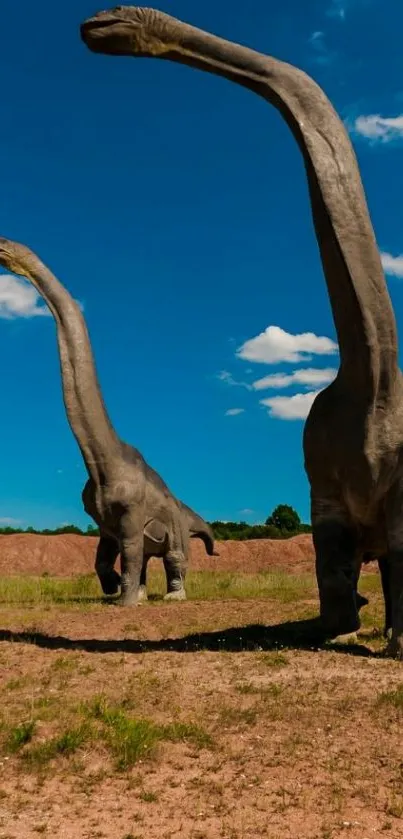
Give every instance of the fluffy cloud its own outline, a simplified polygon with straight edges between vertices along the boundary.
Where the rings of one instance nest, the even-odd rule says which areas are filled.
[[[237,351],[237,356],[242,359],[259,363],[272,364],[282,362],[294,362],[309,361],[313,355],[335,355],[338,350],[337,344],[329,338],[322,336],[318,336],[313,333],[305,333],[294,335],[287,332],[277,326],[272,325],[257,336],[245,342]]]
[[[0,526],[5,527],[9,526],[10,527],[16,527],[21,524],[20,520],[10,517],[0,517]]]
[[[4,274],[0,276],[0,318],[6,319],[25,318],[29,318],[38,316],[45,317],[51,314],[48,308],[39,304],[39,296],[35,288],[21,279],[10,275]]]
[[[261,400],[261,404],[269,409],[269,416],[276,418],[287,420],[297,420],[306,419],[309,413],[311,406],[320,390],[316,390],[305,393],[299,393],[290,397],[282,396],[277,396],[267,399]]]
[[[347,0],[331,0],[330,4],[327,10],[326,14],[331,17],[335,17],[341,20],[345,19],[346,12]]]
[[[217,378],[221,381],[231,386],[243,387],[251,391],[252,387],[249,383],[236,380],[233,378],[232,374],[224,370],[217,374]]]
[[[245,409],[241,408],[230,408],[232,409],[228,409],[225,413],[226,416],[236,416],[244,412]]]
[[[395,257],[390,254],[386,252],[382,252],[381,257],[382,263],[385,273],[389,275],[398,277],[403,279],[403,254],[399,255]]]
[[[309,368],[305,368],[288,374],[279,373],[269,375],[254,382],[252,386],[254,390],[262,390],[270,388],[280,389],[289,387],[294,384],[304,385],[309,387],[313,385],[322,386],[328,385],[337,375],[337,368],[325,368],[321,369]]]
[[[357,117],[353,123],[352,128],[353,133],[361,136],[373,142],[379,142],[386,143],[394,140],[403,139],[403,114],[393,117],[383,117],[379,114],[373,114],[369,115],[361,115]]]

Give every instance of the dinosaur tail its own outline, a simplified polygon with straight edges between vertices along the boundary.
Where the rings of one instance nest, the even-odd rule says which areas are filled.
[[[214,541],[214,537],[208,526],[205,528],[194,530],[190,528],[190,538],[198,538],[202,540],[205,546],[206,551],[209,556],[217,556],[219,555],[215,548]]]
[[[182,509],[184,510],[188,524],[190,538],[198,538],[202,540],[205,546],[206,551],[209,556],[219,556],[218,552],[215,550],[214,539],[214,535],[211,527],[196,513],[186,505],[181,502]]]

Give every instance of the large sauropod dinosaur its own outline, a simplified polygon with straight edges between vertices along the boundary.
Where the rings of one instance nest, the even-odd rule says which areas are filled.
[[[116,594],[121,586],[120,604],[131,605],[146,597],[145,589],[147,560],[152,556],[163,557],[167,581],[167,599],[186,599],[184,584],[186,574],[190,536],[203,539],[208,554],[215,555],[213,534],[208,524],[188,507],[174,497],[162,479],[145,461],[139,451],[119,439],[110,422],[99,387],[89,337],[81,310],[64,287],[32,251],[22,245],[0,237],[0,264],[8,270],[27,278],[44,298],[56,321],[64,399],[68,420],[81,451],[89,476],[82,495],[85,510],[100,527],[100,540],[97,550],[95,567],[104,593],[108,595]],[[119,553],[121,560],[121,576],[113,569]]]
[[[308,183],[313,219],[340,347],[340,367],[336,380],[317,396],[306,423],[304,434],[305,464],[311,487],[311,512],[321,615],[326,632],[332,635],[351,633],[358,628],[357,582],[362,556],[367,551],[378,557],[387,554],[388,580],[385,595],[390,610],[392,631],[389,652],[403,657],[403,386],[397,362],[397,341],[395,321],[354,151],[344,126],[321,88],[308,75],[291,65],[227,41],[151,9],[121,6],[101,13],[81,24],[81,36],[90,49],[98,53],[167,59],[222,76],[259,94],[279,111],[290,128],[303,156]]]

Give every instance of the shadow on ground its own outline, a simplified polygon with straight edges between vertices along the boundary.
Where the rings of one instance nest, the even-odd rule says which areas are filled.
[[[238,652],[249,651],[270,651],[284,649],[312,651],[324,650],[363,657],[378,657],[382,654],[360,644],[329,644],[323,634],[318,617],[313,619],[288,622],[271,626],[257,625],[234,627],[223,630],[193,634],[177,638],[168,638],[159,640],[113,639],[73,639],[63,636],[49,635],[41,632],[0,630],[0,641],[19,643],[28,643],[47,649],[79,650],[88,652],[99,653],[121,652],[131,654],[170,651],[181,653],[204,651]]]

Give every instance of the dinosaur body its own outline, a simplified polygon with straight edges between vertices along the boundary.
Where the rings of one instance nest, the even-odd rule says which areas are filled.
[[[146,462],[138,450],[120,440],[112,427],[99,388],[89,337],[81,310],[64,287],[35,255],[23,245],[0,239],[0,264],[14,273],[24,276],[31,282],[46,301],[56,321],[64,399],[68,420],[81,451],[89,476],[82,495],[85,510],[99,526],[100,534],[95,566],[104,594],[113,595],[121,588],[119,602],[124,605],[134,604],[147,595],[144,588],[147,561],[150,556],[162,556],[167,579],[167,599],[186,599],[184,584],[188,560],[189,540],[193,535],[203,535],[210,554],[214,554],[214,540],[209,526],[195,513],[176,499],[162,479]],[[121,576],[113,569],[119,553],[121,561]]]
[[[403,404],[403,378],[398,368],[396,325],[355,155],[348,134],[324,92],[308,75],[291,65],[204,32],[157,11],[129,6],[103,12],[81,25],[82,38],[92,51],[105,54],[165,58],[224,77],[261,95],[280,112],[292,132],[302,154],[308,182],[312,215],[340,347],[340,368],[336,380],[316,397],[304,429],[305,465],[311,488],[311,513],[321,614],[325,629],[330,635],[345,634],[358,629],[357,580],[365,552],[384,557],[388,570],[384,600],[392,629],[390,652],[403,658]]]

